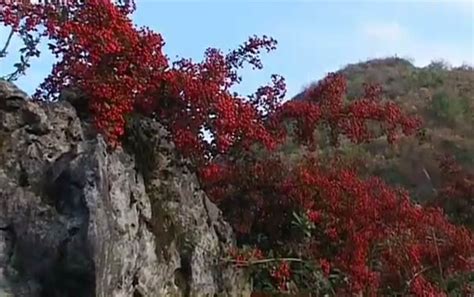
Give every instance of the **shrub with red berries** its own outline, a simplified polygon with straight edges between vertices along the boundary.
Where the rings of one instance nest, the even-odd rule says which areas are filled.
[[[437,197],[430,203],[434,206],[442,207],[453,222],[464,225],[470,228],[474,228],[474,174],[461,167],[452,156],[443,156],[440,161],[440,167],[442,171],[442,176],[443,180],[441,188],[437,191]]]

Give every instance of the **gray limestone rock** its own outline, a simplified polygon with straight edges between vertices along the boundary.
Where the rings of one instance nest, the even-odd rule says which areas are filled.
[[[0,296],[25,297],[90,297],[231,296],[250,296],[247,279],[241,272],[221,261],[227,248],[234,243],[232,231],[215,205],[211,203],[199,186],[196,176],[189,168],[187,161],[179,157],[163,126],[153,120],[137,118],[131,121],[130,150],[118,149],[111,152],[100,135],[95,135],[87,123],[79,119],[73,106],[69,102],[43,103],[32,102],[26,94],[10,83],[0,80]]]

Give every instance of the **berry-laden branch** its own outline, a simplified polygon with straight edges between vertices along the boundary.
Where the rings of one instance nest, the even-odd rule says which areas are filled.
[[[216,49],[208,49],[200,63],[185,59],[172,62],[162,52],[164,41],[161,35],[147,28],[136,28],[128,15],[135,9],[132,0],[118,6],[107,0],[72,1],[66,12],[47,5],[6,4],[0,12],[0,21],[26,38],[32,32],[49,39],[49,49],[58,59],[51,73],[36,92],[35,97],[42,100],[55,100],[63,88],[70,87],[80,90],[88,100],[90,114],[97,128],[108,140],[111,147],[117,146],[125,132],[126,118],[133,112],[154,118],[167,126],[180,153],[191,159],[197,168],[201,184],[208,195],[222,210],[236,232],[241,253],[247,245],[258,251],[248,263],[239,253],[232,256],[239,263],[257,264],[263,268],[254,273],[255,286],[261,289],[271,287],[284,292],[293,289],[343,296],[386,296],[408,290],[413,296],[444,296],[448,294],[445,280],[464,275],[473,268],[473,231],[450,223],[437,207],[422,207],[413,203],[406,192],[391,188],[378,178],[361,179],[356,170],[336,159],[327,165],[310,153],[297,162],[289,159],[280,149],[290,136],[302,150],[316,148],[319,140],[314,132],[319,129],[327,131],[333,145],[338,145],[341,139],[363,144],[384,135],[391,144],[402,134],[409,136],[418,132],[421,123],[418,118],[407,115],[393,102],[382,100],[380,87],[367,84],[364,96],[349,103],[345,101],[347,82],[341,74],[330,74],[316,86],[307,91],[304,100],[283,102],[286,85],[282,77],[274,75],[270,85],[259,88],[252,96],[244,97],[231,91],[241,80],[238,71],[246,64],[261,69],[260,52],[275,50],[276,41],[266,36],[261,38],[254,36],[237,49],[226,54]],[[212,135],[212,143],[204,139],[203,130]],[[291,135],[288,131],[288,124],[294,128]],[[277,266],[272,264],[274,259],[280,259]]]

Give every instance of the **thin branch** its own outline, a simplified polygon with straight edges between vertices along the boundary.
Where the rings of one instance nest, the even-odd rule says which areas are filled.
[[[409,290],[412,282],[420,275],[429,270],[435,267],[431,266],[427,266],[429,267],[426,267],[414,274],[412,278],[406,283],[406,288],[405,293],[408,293]]]
[[[434,228],[433,230],[432,228],[433,239],[434,239],[435,250],[437,255],[438,267],[441,279],[444,285],[445,280],[444,282],[443,270],[440,257],[437,241],[437,240]]]
[[[0,50],[0,58],[4,58],[6,56],[8,47],[15,32],[13,28],[12,27],[8,37],[2,50]]]
[[[244,261],[227,258],[228,259],[224,258],[225,259],[220,259],[224,261],[224,262],[248,266],[258,264],[262,264],[274,262],[283,262],[281,261],[290,262],[298,262],[302,263],[303,262],[308,262],[299,258],[271,258],[259,260],[254,260]]]

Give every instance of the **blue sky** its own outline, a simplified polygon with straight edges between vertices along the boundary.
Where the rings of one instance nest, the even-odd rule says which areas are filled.
[[[474,66],[474,0],[454,1],[314,1],[216,1],[184,1],[136,0],[138,8],[132,18],[139,27],[145,25],[162,34],[166,42],[165,52],[173,59],[176,55],[200,60],[206,47],[215,47],[225,50],[234,48],[253,34],[265,34],[276,38],[279,43],[277,51],[264,55],[264,69],[259,71],[243,71],[244,81],[237,91],[246,94],[252,93],[257,87],[269,81],[271,74],[276,73],[285,76],[288,86],[288,97],[293,96],[310,83],[323,77],[327,72],[336,70],[348,64],[376,57],[397,56],[411,58],[417,66],[423,66],[435,59],[443,59],[456,66],[466,63]],[[18,85],[31,93],[51,69],[52,57],[46,54],[34,61],[26,77],[19,80]],[[0,62],[0,74],[5,73],[17,55],[14,43],[9,58]],[[7,31],[0,28],[0,45],[6,37]]]

